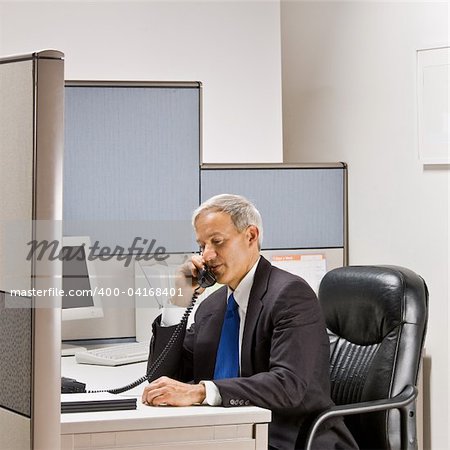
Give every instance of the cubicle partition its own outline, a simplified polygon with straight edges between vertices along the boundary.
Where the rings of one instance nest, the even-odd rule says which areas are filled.
[[[136,323],[142,325],[158,311],[144,315],[146,308],[154,309],[155,302],[139,300],[139,311],[134,312],[135,299],[127,294],[136,283],[135,262],[137,251],[131,244],[139,237],[138,245],[149,258],[156,247],[162,246],[167,254],[186,254],[198,251],[190,221],[192,212],[202,201],[214,194],[229,192],[245,195],[257,205],[263,216],[264,228],[263,254],[276,265],[304,273],[307,268],[314,284],[322,272],[347,263],[347,209],[346,198],[347,166],[342,163],[311,165],[289,164],[203,164],[201,160],[202,86],[200,82],[66,81],[64,179],[64,236],[88,236],[93,244],[98,241],[99,247],[122,248],[134,263],[128,264],[116,257],[102,261],[97,253],[93,262],[98,279],[95,285],[119,294],[102,298],[104,317],[64,322],[62,326],[63,339],[67,341],[116,338],[133,338],[136,334]],[[154,239],[156,243],[152,250],[142,244],[144,237],[149,242]]]
[[[345,265],[347,260],[347,204],[346,200],[347,178],[347,168],[343,163],[316,165],[254,164],[237,165],[203,164],[201,168],[200,189],[200,203],[217,194],[228,193],[243,195],[254,203],[262,215],[263,225],[262,255],[273,264],[305,278],[317,293],[320,282],[326,271]],[[135,266],[135,286],[142,290],[175,288],[174,275],[177,266],[187,259],[190,255],[171,255],[170,259],[159,265],[153,261],[147,263],[137,262]],[[164,298],[154,297],[151,303],[148,298],[138,297],[136,301],[136,338],[140,341],[149,340],[151,335],[149,326],[159,313],[159,309],[164,303]],[[209,292],[217,288],[215,285]]]
[[[158,245],[163,247],[166,255],[187,254],[198,251],[190,221],[192,212],[202,201],[214,194],[229,192],[245,195],[257,205],[263,215],[264,227],[263,254],[275,264],[301,274],[307,270],[314,285],[324,271],[347,263],[347,212],[346,195],[347,169],[344,163],[309,165],[259,164],[204,165],[201,160],[202,86],[200,82],[66,81],[64,179],[64,236],[88,236],[93,244],[98,241],[100,247],[121,248],[133,263],[127,264],[121,258],[99,258],[99,251],[93,255],[98,287],[118,294],[102,298],[104,317],[64,322],[62,326],[63,340],[70,341],[116,338],[122,339],[136,337],[136,323],[141,329],[157,312],[154,302],[127,295],[141,280],[137,278],[135,259],[139,251],[130,245],[139,237],[138,246],[148,258]],[[153,248],[142,244],[144,239],[157,242]],[[165,264],[171,266],[172,257]]]
[[[135,336],[134,296],[127,295],[134,286],[134,258],[141,252],[148,256],[159,247],[166,253],[181,252],[195,252],[197,248],[190,224],[191,213],[198,205],[201,144],[201,83],[194,81],[183,82],[117,81],[71,81],[65,83],[64,211],[64,236],[88,236],[92,244],[111,249],[123,248],[128,261],[117,258],[98,258],[98,252],[92,255],[99,288],[110,289],[119,295],[102,297],[104,317],[85,320],[64,321],[62,325],[63,339],[69,341],[84,339],[127,338]]]
[[[137,249],[128,250],[137,236],[142,238],[138,244],[142,246],[143,239],[154,240],[168,252],[187,252],[196,250],[195,240],[189,226],[191,212],[198,204],[199,166],[201,134],[201,84],[197,82],[162,82],[66,81],[64,180],[64,234],[68,236],[89,236],[93,244],[97,240],[100,245],[112,248],[120,246],[135,254]],[[148,253],[148,246],[144,244],[144,251]]]
[[[60,340],[60,298],[56,295],[34,295],[39,289],[59,288],[60,262],[39,260],[35,255],[28,258],[30,240],[57,240],[61,238],[62,200],[63,100],[64,70],[63,53],[56,51],[42,51],[36,53],[0,59],[0,169],[1,191],[0,224],[0,447],[8,450],[32,448],[47,449],[60,447],[60,389],[59,385],[60,367],[58,359]]]
[[[201,170],[201,202],[219,193],[231,193],[243,195],[255,204],[262,215],[264,227],[262,248],[267,254],[285,256],[294,253],[322,254],[329,262],[328,269],[347,264],[348,257],[347,204],[347,166],[343,163],[332,163],[328,164],[203,164]]]

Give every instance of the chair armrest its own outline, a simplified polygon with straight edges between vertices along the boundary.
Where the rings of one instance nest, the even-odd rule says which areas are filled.
[[[332,417],[343,416],[395,409],[403,409],[413,401],[417,396],[417,387],[408,384],[401,393],[392,398],[341,405],[334,406],[324,411],[317,416],[310,428],[306,441],[305,450],[311,450],[312,442],[315,435],[320,425]]]

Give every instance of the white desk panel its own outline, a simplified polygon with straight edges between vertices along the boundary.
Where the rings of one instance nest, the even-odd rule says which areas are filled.
[[[94,433],[139,430],[147,430],[225,425],[232,425],[262,423],[270,422],[271,411],[252,406],[234,407],[218,407],[202,406],[180,407],[153,407],[142,404],[138,398],[136,410],[113,411],[82,413],[66,413],[61,415],[61,434]]]
[[[227,450],[231,448],[239,450],[267,450],[268,423],[271,419],[271,411],[256,407],[237,407],[231,408],[202,406],[182,407],[148,407],[139,401],[145,384],[121,395],[138,397],[136,410],[113,411],[89,413],[73,413],[61,415],[61,431],[62,449],[69,450],[93,449],[100,448],[145,450],[174,449],[193,450],[208,449]],[[117,387],[127,384],[145,373],[146,363],[141,363],[117,367],[106,367],[76,364],[74,357],[64,357],[62,361],[62,375],[74,378],[85,383],[88,390]]]

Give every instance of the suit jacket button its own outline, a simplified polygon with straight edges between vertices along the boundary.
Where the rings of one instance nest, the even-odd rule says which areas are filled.
[[[247,399],[244,404],[246,405],[244,406],[248,406],[250,403],[249,399],[248,401]]]
[[[242,400],[239,400],[239,405],[242,406],[244,405],[244,400],[240,399]]]
[[[230,403],[230,405],[234,406],[235,402],[234,399],[231,399],[229,403]]]

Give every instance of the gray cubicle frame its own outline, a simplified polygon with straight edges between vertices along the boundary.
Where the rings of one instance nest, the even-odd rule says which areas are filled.
[[[0,58],[0,64],[5,64],[30,61],[32,65],[31,79],[33,84],[33,106],[29,113],[33,122],[31,148],[23,150],[32,152],[31,183],[31,233],[33,239],[61,239],[62,201],[63,116],[64,110],[64,54],[56,50],[45,50],[29,54]],[[30,438],[30,449],[60,448],[60,351],[61,317],[60,296],[51,297],[31,297],[31,361]],[[52,262],[37,259],[35,254],[31,262],[29,286],[36,289],[60,288],[61,262],[57,260]]]
[[[201,170],[220,170],[259,169],[302,169],[306,170],[311,169],[342,169],[343,173],[343,254],[342,265],[348,265],[349,261],[348,238],[348,165],[344,162],[337,162],[335,163],[258,163],[244,164],[240,163],[232,164],[210,164],[212,163],[201,164]],[[307,250],[318,250],[316,249],[308,248]],[[302,250],[300,247],[298,250]]]

